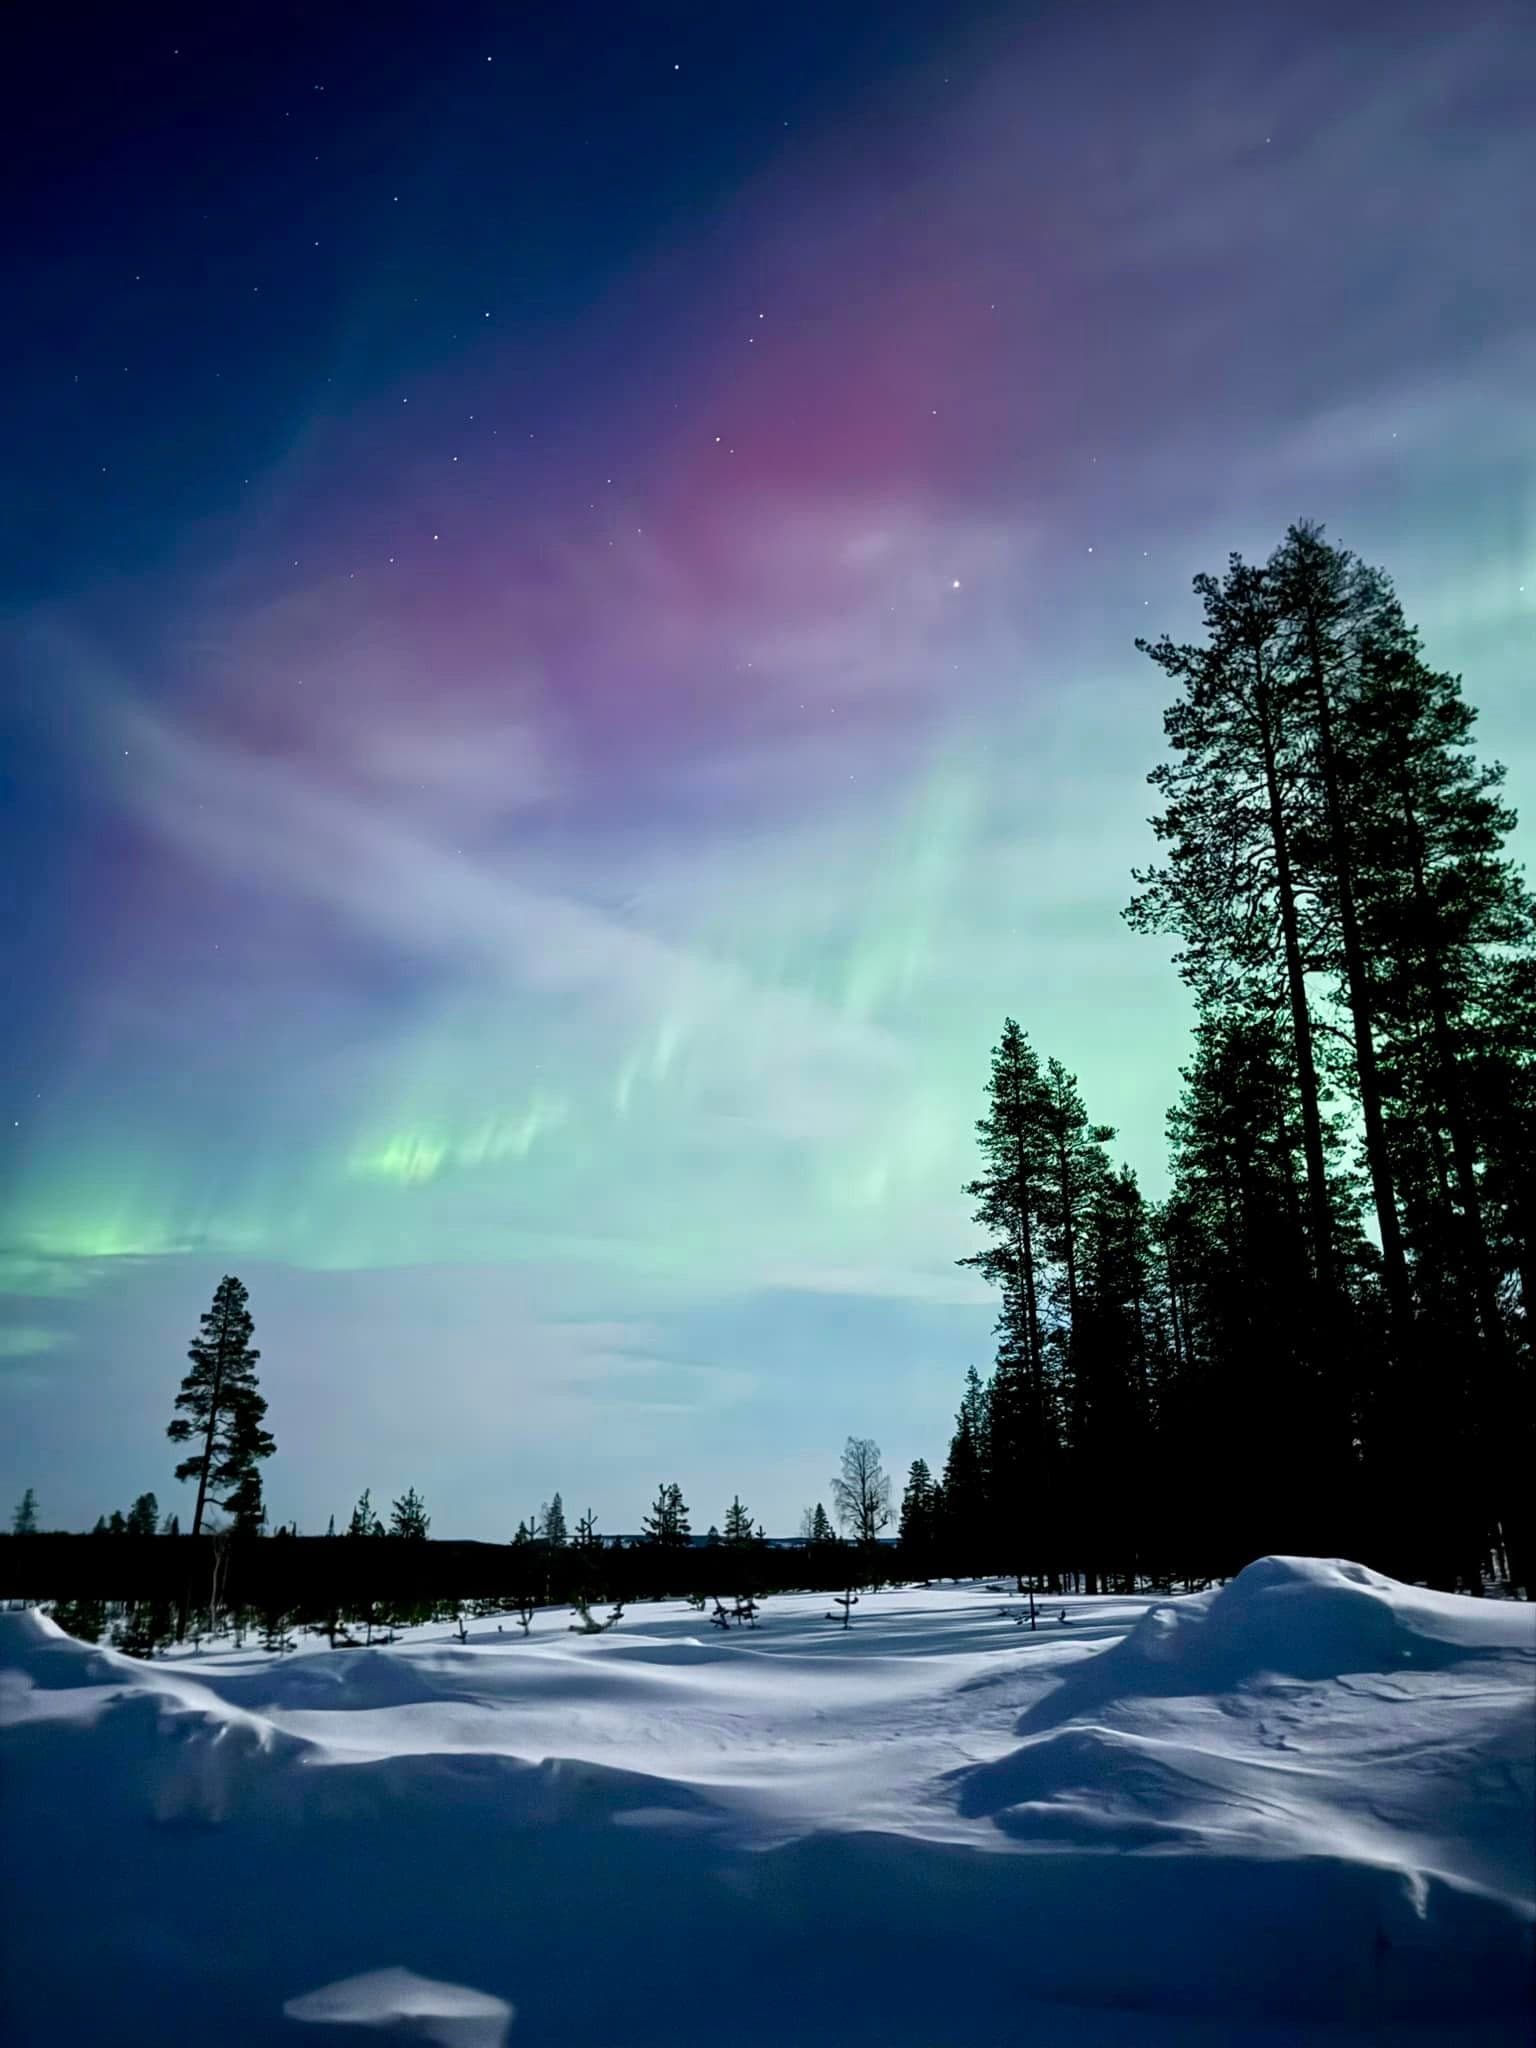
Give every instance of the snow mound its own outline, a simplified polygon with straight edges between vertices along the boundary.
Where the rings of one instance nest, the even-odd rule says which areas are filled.
[[[825,1621],[825,1596],[780,1597],[746,1640],[699,1641],[698,1617],[681,1602],[646,1607],[628,1636],[572,1637],[560,1616],[463,1646],[439,1623],[384,1648],[269,1656],[253,1645],[145,1662],[73,1642],[37,1612],[0,1614],[0,1754],[6,1836],[23,1850],[0,1860],[1,2032],[34,2048],[98,2041],[120,2048],[283,2048],[313,2024],[355,2025],[461,2048],[516,2042],[705,2048],[726,2024],[745,2048],[918,2048],[987,2037],[1065,2048],[1526,2048],[1536,1918],[1536,1609],[1427,1594],[1345,1562],[1265,1558],[1218,1592],[1178,1601],[1108,1596],[1068,1601],[1070,1627],[1021,1633],[984,1590],[939,1587],[864,1594],[849,1632]],[[91,1969],[79,1968],[81,1924],[90,1926]]]
[[[436,1982],[396,1967],[373,1972],[326,1986],[286,2002],[283,2010],[290,2017],[306,2023],[358,2025],[386,2029],[399,2036],[441,2044],[441,2048],[502,2048],[515,2011],[506,2000],[461,1986]]]
[[[52,1617],[34,1608],[0,1611],[0,1671],[23,1674],[35,1686],[53,1691],[134,1682],[144,1666],[121,1653],[78,1641],[59,1627]]]
[[[1100,1701],[1140,1693],[1155,1696],[1228,1692],[1268,1678],[1314,1682],[1357,1674],[1443,1669],[1467,1659],[1536,1653],[1536,1609],[1527,1604],[1475,1600],[1405,1585],[1350,1561],[1270,1556],[1255,1561],[1230,1582],[1205,1594],[1151,1604],[1120,1643],[1079,1667],[1040,1709],[1034,1724],[1081,1712]]]

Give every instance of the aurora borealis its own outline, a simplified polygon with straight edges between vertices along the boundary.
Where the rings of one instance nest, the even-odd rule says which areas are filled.
[[[1393,574],[1436,662],[1461,669],[1532,846],[1536,798],[1536,151],[1528,121],[1536,42],[1527,5],[965,6],[638,8],[232,11],[206,28],[152,5],[77,50],[61,28],[20,45],[34,170],[22,202],[23,333],[11,337],[0,790],[7,975],[0,1168],[0,1484],[37,1487],[47,1524],[80,1526],[148,1486],[177,1506],[163,1430],[195,1320],[224,1270],[248,1284],[278,1453],[264,1475],[273,1515],[319,1529],[359,1491],[423,1489],[438,1533],[499,1537],[551,1490],[629,1529],[661,1476],[678,1478],[702,1529],[736,1489],[775,1531],[821,1494],[845,1434],[874,1433],[892,1470],[935,1449],[993,1318],[987,1290],[953,1263],[972,1247],[965,1182],[988,1051],[1006,1012],[1069,1066],[1152,1190],[1189,1017],[1165,947],[1130,935],[1117,914],[1152,847],[1144,776],[1161,750],[1160,680],[1132,639],[1190,624],[1189,577],[1309,516]]]

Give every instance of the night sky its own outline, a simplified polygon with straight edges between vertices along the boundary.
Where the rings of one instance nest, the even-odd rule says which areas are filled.
[[[631,1530],[660,1478],[679,1478],[701,1529],[739,1492],[776,1533],[820,1496],[848,1432],[875,1434],[892,1469],[941,1452],[966,1365],[988,1363],[991,1299],[954,1261],[973,1247],[964,1183],[989,1049],[1007,1012],[1071,1068],[1154,1194],[1190,1015],[1163,942],[1135,938],[1117,915],[1145,861],[1165,685],[1132,639],[1194,624],[1188,579],[1307,516],[1393,574],[1436,662],[1462,671],[1515,802],[1536,820],[1536,19],[1527,0],[1390,5],[592,5],[88,10],[6,28],[7,234],[0,642],[0,1397],[0,1488],[37,1487],[45,1526],[84,1526],[146,1487],[186,1513],[163,1432],[196,1318],[225,1270],[249,1285],[278,1452],[264,1474],[272,1514],[319,1529],[360,1491],[424,1490],[437,1533],[503,1538],[549,1492]]]

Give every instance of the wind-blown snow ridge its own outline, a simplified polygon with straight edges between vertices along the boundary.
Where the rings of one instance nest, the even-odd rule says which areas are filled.
[[[759,1631],[705,1638],[683,1604],[633,1608],[616,1634],[581,1639],[546,1615],[528,1639],[478,1623],[463,1646],[440,1627],[374,1651],[194,1654],[150,1664],[71,1641],[38,1612],[0,1613],[0,1751],[8,1848],[0,1905],[6,1953],[0,2032],[30,2048],[90,2040],[130,2048],[302,2041],[316,2021],[396,2028],[442,2043],[712,2044],[724,2025],[747,2043],[934,2048],[998,2027],[1035,2048],[1170,2048],[1173,2042],[1523,2044],[1528,2034],[1536,1921],[1536,1608],[1427,1594],[1346,1562],[1268,1557],[1213,1593],[1183,1599],[1077,1598],[1031,1635],[977,1588],[866,1593],[850,1632],[828,1623],[816,1596],[769,1601]]]

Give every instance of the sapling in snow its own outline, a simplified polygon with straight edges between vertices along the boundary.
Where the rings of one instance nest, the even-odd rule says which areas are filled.
[[[834,1595],[834,1604],[842,1610],[842,1625],[846,1630],[851,1624],[851,1607],[859,1602],[855,1591],[850,1587],[842,1595]],[[826,1619],[837,1620],[837,1616],[829,1609]]]

